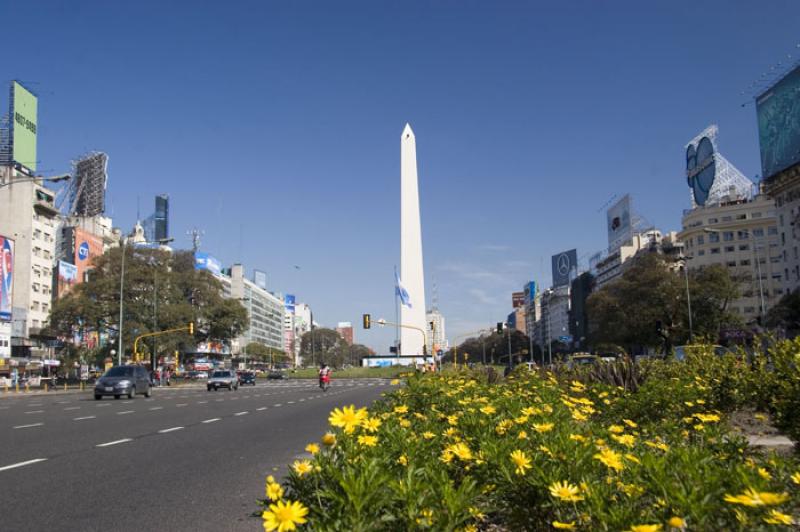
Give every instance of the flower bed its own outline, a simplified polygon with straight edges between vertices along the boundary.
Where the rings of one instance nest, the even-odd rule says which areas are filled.
[[[691,366],[671,365],[666,380],[651,378],[634,392],[599,382],[559,381],[552,375],[517,371],[501,384],[487,384],[479,373],[455,372],[409,377],[406,384],[368,410],[350,406],[334,410],[330,415],[331,432],[306,448],[312,457],[293,463],[284,488],[273,481],[267,484],[264,514],[264,529],[285,531],[304,524],[321,531],[414,530],[629,530],[639,532],[663,530],[752,530],[790,528],[800,511],[800,466],[795,459],[755,453],[725,426],[725,414],[718,408],[719,386],[702,375],[687,374]]]

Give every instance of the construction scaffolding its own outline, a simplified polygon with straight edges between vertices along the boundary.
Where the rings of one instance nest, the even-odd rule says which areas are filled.
[[[728,198],[738,197],[748,199],[752,199],[755,189],[754,183],[743,174],[719,152],[718,143],[718,126],[710,125],[684,146],[687,156],[687,179],[693,208],[704,205],[716,205]]]
[[[105,213],[105,195],[107,180],[107,172],[108,156],[101,152],[93,152],[73,162],[73,177],[67,193],[69,204],[68,214],[73,215],[90,217]]]

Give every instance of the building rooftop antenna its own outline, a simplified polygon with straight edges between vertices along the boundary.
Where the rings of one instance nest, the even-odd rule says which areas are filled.
[[[185,233],[190,237],[192,242],[192,246],[193,252],[197,252],[200,248],[201,238],[205,232],[195,227]]]
[[[437,311],[438,311],[438,289],[437,284],[435,279],[434,277],[432,284],[432,309],[430,310]]]

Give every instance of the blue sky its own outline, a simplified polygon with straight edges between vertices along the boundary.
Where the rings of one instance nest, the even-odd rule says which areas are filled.
[[[0,80],[23,79],[39,96],[39,165],[44,173],[66,171],[72,158],[92,149],[109,153],[108,211],[116,224],[128,228],[136,221],[137,197],[144,215],[151,213],[154,194],[169,193],[176,246],[189,247],[188,229],[204,230],[202,248],[228,264],[238,262],[267,271],[269,288],[309,301],[323,325],[349,320],[358,325],[361,313],[394,318],[393,269],[399,262],[399,139],[404,124],[410,121],[417,138],[427,291],[435,280],[450,337],[500,321],[510,310],[510,293],[529,279],[548,284],[550,255],[575,246],[583,258],[606,246],[604,205],[615,195],[632,194],[635,209],[662,230],[678,229],[690,199],[683,172],[683,145],[711,122],[720,125],[720,146],[725,156],[751,178],[759,174],[758,140],[750,84],[789,54],[798,54],[800,5],[793,1],[611,2],[362,1],[317,2],[293,1],[163,2],[41,1],[3,2],[0,17],[12,30],[0,47]],[[393,331],[356,331],[356,339],[384,352],[394,336]]]

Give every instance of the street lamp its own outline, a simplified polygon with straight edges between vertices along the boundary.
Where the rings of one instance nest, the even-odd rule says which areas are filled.
[[[15,178],[11,178],[4,182],[0,183],[0,188],[7,187],[13,184],[23,182],[27,182],[48,181],[53,183],[58,182],[69,180],[72,176],[69,174],[60,174],[62,175],[51,176],[53,177],[35,176],[27,176]]]
[[[689,336],[689,343],[692,344],[693,334],[693,326],[691,304],[690,293],[689,289],[688,266],[687,260],[692,260],[693,256],[684,255],[681,257],[683,260],[683,268],[685,280],[687,302],[688,312]]]
[[[753,238],[753,250],[756,263],[759,288],[760,308],[760,319],[763,324],[765,314],[766,314],[761,271],[760,264],[760,258],[758,252],[758,248],[755,236]],[[704,232],[709,233],[714,233],[719,234],[721,231],[717,229],[708,228],[704,228]],[[750,238],[751,234],[749,229],[739,230],[740,233],[747,235],[747,238]]]

